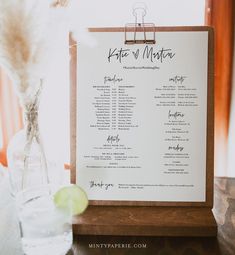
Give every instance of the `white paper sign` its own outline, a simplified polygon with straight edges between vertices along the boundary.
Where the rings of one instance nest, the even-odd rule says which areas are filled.
[[[97,44],[93,47],[78,44],[77,96],[77,183],[83,187],[91,200],[151,201],[182,202],[204,202],[206,191],[206,153],[207,103],[208,31],[180,32],[156,32],[156,45],[124,45],[123,32],[91,32]]]

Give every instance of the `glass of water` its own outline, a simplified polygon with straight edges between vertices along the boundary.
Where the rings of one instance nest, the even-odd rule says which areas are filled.
[[[46,255],[50,254],[57,255],[65,255],[70,249],[72,245],[72,216],[68,211],[56,207],[54,203],[53,197],[58,189],[54,186],[47,185],[45,186],[40,186],[22,191],[16,195],[16,200],[19,220],[22,244],[23,250],[25,255]]]

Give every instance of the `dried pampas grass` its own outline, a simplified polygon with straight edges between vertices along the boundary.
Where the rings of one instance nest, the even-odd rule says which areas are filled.
[[[26,105],[36,94],[40,86],[42,80],[45,76],[47,71],[47,67],[53,46],[54,40],[53,26],[58,25],[53,23],[55,16],[55,8],[50,8],[53,2],[50,0],[0,0],[0,63],[7,71],[9,75],[13,80],[22,105]]]

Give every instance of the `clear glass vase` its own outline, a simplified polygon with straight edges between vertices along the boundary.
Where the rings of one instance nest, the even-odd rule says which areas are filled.
[[[12,188],[13,195],[25,189],[41,185],[49,184],[49,180],[48,171],[47,161],[41,137],[39,130],[38,119],[38,115],[41,87],[34,97],[26,104],[22,106],[23,110],[24,122],[24,128],[16,134],[11,140],[8,146],[7,155],[9,171],[10,180]]]

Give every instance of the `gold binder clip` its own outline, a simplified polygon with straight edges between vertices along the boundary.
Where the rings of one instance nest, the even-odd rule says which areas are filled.
[[[133,7],[133,15],[135,18],[135,23],[127,23],[125,26],[125,44],[154,44],[156,43],[155,38],[155,24],[153,23],[145,23],[144,21],[144,17],[145,17],[147,12],[146,11],[147,7],[144,3],[140,2],[141,3],[136,3]],[[132,39],[128,39],[128,34],[133,34],[133,35]],[[137,34],[140,35],[142,34],[142,38],[137,38]]]

